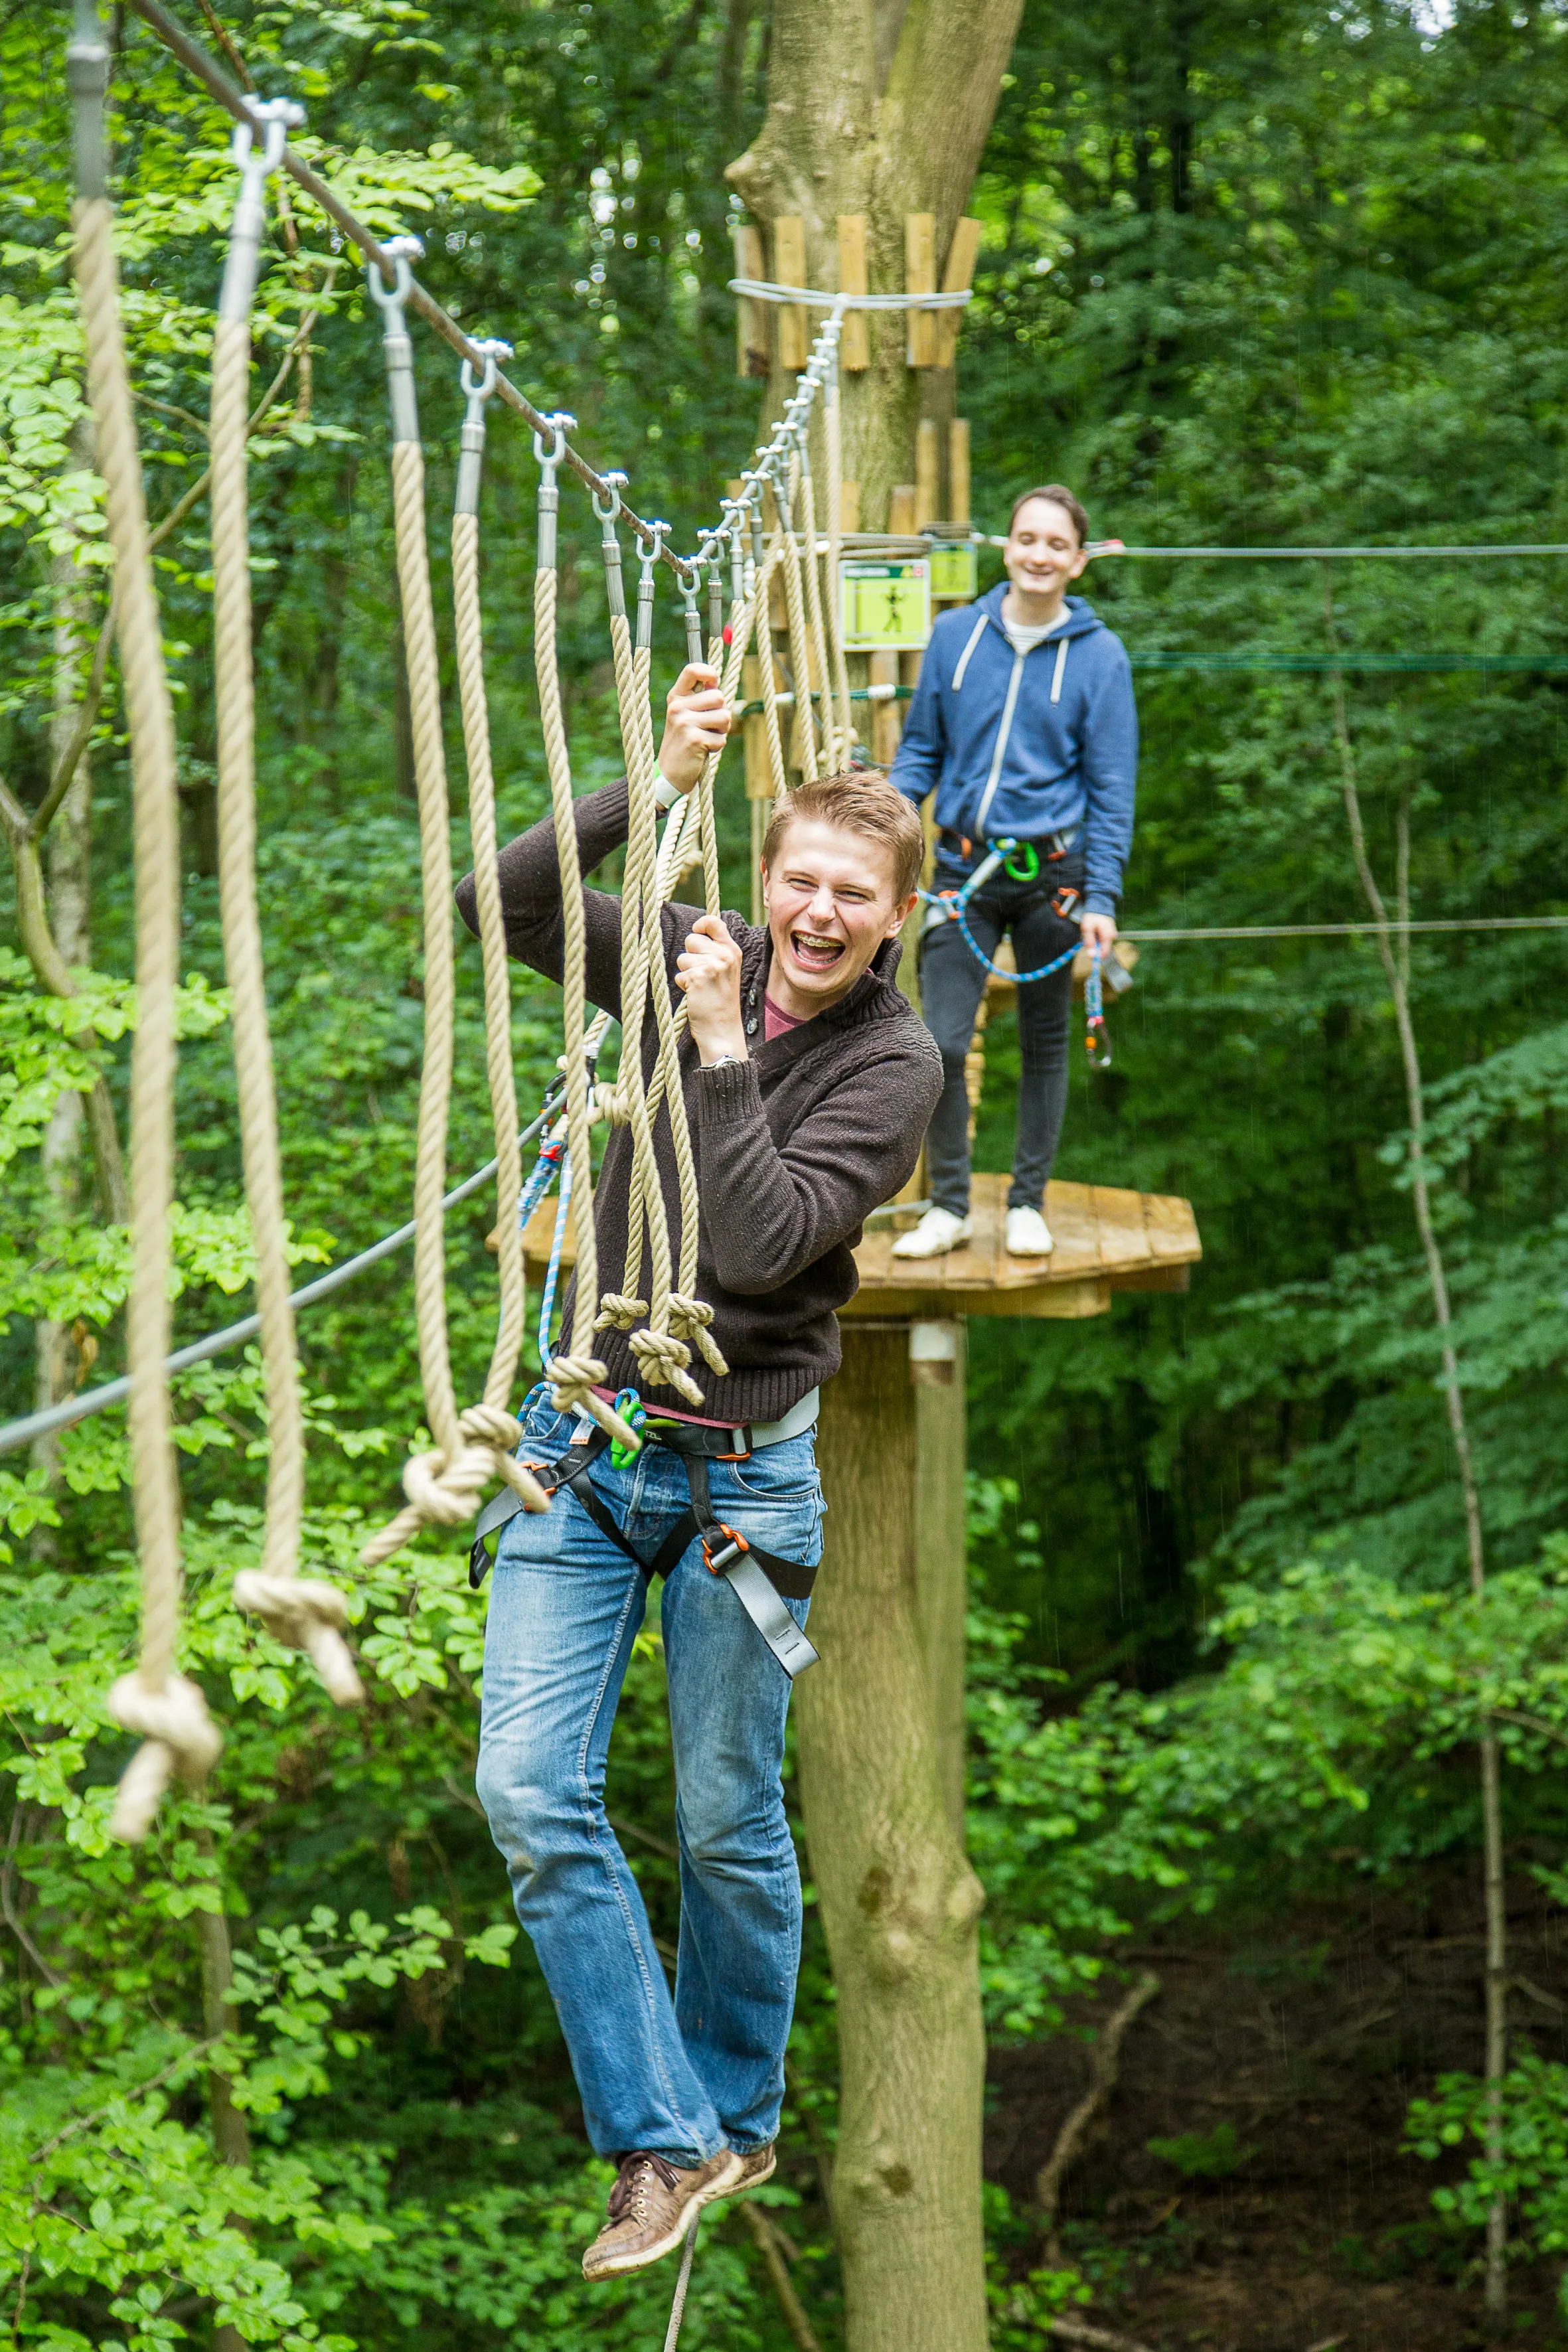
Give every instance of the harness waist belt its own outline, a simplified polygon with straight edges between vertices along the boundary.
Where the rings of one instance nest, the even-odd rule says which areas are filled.
[[[792,1678],[817,1660],[817,1654],[780,1597],[808,1598],[816,1568],[773,1555],[717,1517],[711,1503],[708,1467],[710,1459],[739,1459],[815,1426],[819,1395],[814,1388],[790,1412],[773,1423],[722,1427],[649,1419],[644,1436],[684,1458],[692,1501],[650,1560],[645,1560],[626,1538],[591,1481],[591,1466],[610,1444],[605,1433],[582,1414],[573,1444],[552,1465],[529,1465],[548,1493],[568,1487],[600,1533],[633,1561],[647,1580],[670,1574],[694,1539],[700,1539],[709,1572],[724,1576],[786,1675]],[[469,1584],[478,1591],[492,1561],[492,1543],[522,1504],[511,1489],[504,1489],[479,1514],[469,1558]]]

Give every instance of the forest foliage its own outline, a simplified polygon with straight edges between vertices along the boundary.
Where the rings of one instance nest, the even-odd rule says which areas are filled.
[[[1396,1884],[1433,1856],[1474,1857],[1476,1738],[1488,1722],[1505,1749],[1510,1866],[1566,1901],[1559,1754],[1568,1736],[1568,982],[1561,933],[1460,931],[1416,939],[1411,985],[1454,1315],[1492,1574],[1469,1590],[1426,1277],[1411,1220],[1407,1117],[1384,970],[1367,937],[1148,947],[1112,1015],[1114,1065],[1077,1073],[1059,1173],[1194,1202],[1205,1261],[1184,1297],[1120,1298],[1110,1317],[1079,1325],[981,1323],[972,1335],[971,1850],[989,1897],[983,1928],[987,2016],[998,2039],[1058,2032],[1137,1927]],[[167,1804],[134,1857],[104,1827],[125,1742],[102,1696],[134,1647],[135,1580],[122,1420],[87,1422],[44,1460],[0,1460],[0,2303],[19,2342],[151,2351],[236,2327],[246,2343],[365,2348],[656,2339],[668,2281],[584,2288],[576,2270],[608,2174],[587,2156],[548,1999],[472,1794],[483,1605],[458,1552],[432,1538],[366,1577],[353,1565],[363,1521],[384,1508],[421,1417],[406,1265],[395,1259],[300,1319],[311,1449],[306,1559],[342,1584],[370,1699],[351,1720],[228,1599],[258,1552],[266,1440],[258,1364],[250,1352],[177,1383],[189,1606],[183,1643],[227,1739],[204,1795]],[[973,205],[985,224],[959,405],[973,419],[981,528],[999,529],[1012,495],[1065,478],[1128,545],[1568,542],[1562,325],[1568,41],[1558,12],[1460,0],[1451,23],[1377,1],[1027,8]],[[506,336],[530,393],[689,541],[756,436],[755,390],[733,377],[729,199],[721,174],[761,119],[766,11],[744,0],[235,5],[224,27],[259,85],[310,109],[302,146],[372,224],[425,236],[425,276],[464,324]],[[1349,738],[1380,875],[1408,807],[1412,910],[1425,919],[1564,909],[1567,615],[1554,561],[1097,562],[1085,585],[1137,658],[1184,653],[1193,668],[1142,667],[1139,836],[1123,919],[1148,929],[1360,919],[1327,667],[1342,660]],[[272,221],[257,326],[258,398],[310,314],[308,359],[295,359],[252,447],[262,881],[292,1242],[302,1265],[363,1247],[406,1216],[422,1018],[416,827],[392,557],[377,322],[334,235],[298,196]],[[46,792],[76,671],[60,655],[61,614],[91,643],[105,604],[102,502],[83,445],[80,339],[69,278],[62,17],[32,0],[0,19],[0,775],[25,809]],[[68,1018],[0,914],[0,1409],[28,1409],[38,1325],[69,1335],[76,1378],[120,1370],[128,1252],[96,1193],[90,1152],[51,1162],[47,1141],[61,1098],[105,1077],[122,1119],[134,998],[124,716],[112,691],[92,745],[88,941]],[[165,516],[199,479],[206,369],[232,173],[225,122],[127,11],[116,15],[111,123],[127,322],[151,508]],[[199,498],[157,556],[174,683],[185,829],[176,1319],[179,1339],[230,1319],[249,1280],[216,904],[209,563]],[[490,435],[485,622],[502,822],[516,829],[546,798],[531,684],[531,512],[536,470],[525,434]],[[812,2315],[836,2341],[837,2277],[818,2164],[834,2126],[833,2006],[821,1937],[808,1938],[779,2187]],[[1507,2188],[1518,2243],[1568,2253],[1563,2058],[1521,2024],[1508,2079]],[[677,1908],[656,1638],[631,1673],[612,1764],[612,1812],[670,1940]],[[579,787],[612,772],[615,737],[595,525],[563,500],[563,649]],[[1444,2165],[1441,2210],[1467,2247],[1500,2184],[1471,2076],[1428,2084],[1408,2123],[1410,2156]],[[738,2223],[715,2235],[698,2273],[688,2339],[775,2351],[790,2340],[755,2245]],[[996,2197],[996,2342],[1038,2341],[1038,2318],[1079,2290]],[[493,1215],[481,1195],[449,1229],[455,1356],[479,1379],[489,1344]],[[456,360],[416,341],[439,610],[458,415]],[[489,1151],[476,950],[459,954],[458,1081],[449,1163],[460,1171]],[[518,975],[514,1044],[526,1095],[542,1090],[559,1047],[552,992]],[[991,1029],[981,1165],[1010,1150],[1011,1024]],[[227,1922],[234,1991],[213,2029],[204,1918]],[[1357,667],[1392,655],[1531,658],[1559,667]],[[745,811],[724,802],[730,903],[745,904]],[[679,608],[661,612],[656,661],[672,675]]]

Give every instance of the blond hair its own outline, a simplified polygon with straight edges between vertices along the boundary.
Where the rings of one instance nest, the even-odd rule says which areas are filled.
[[[792,817],[812,818],[851,832],[887,846],[891,853],[895,904],[915,889],[924,856],[924,836],[917,808],[878,770],[857,770],[804,782],[775,806],[763,845],[763,861],[771,870]]]

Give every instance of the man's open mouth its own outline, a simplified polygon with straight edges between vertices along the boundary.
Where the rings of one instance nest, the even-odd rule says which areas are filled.
[[[789,935],[792,951],[796,961],[807,971],[827,971],[840,960],[845,950],[845,943],[839,940],[794,929]]]

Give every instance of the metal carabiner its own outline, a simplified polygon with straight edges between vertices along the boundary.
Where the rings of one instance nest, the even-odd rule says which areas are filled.
[[[637,551],[640,569],[637,593],[637,612],[635,644],[638,652],[650,651],[655,595],[655,570],[660,560],[670,526],[664,520],[651,520],[647,526],[652,541],[651,546],[639,538]]]
[[[549,419],[552,438],[547,450],[542,436],[536,430],[532,436],[534,455],[542,470],[538,494],[538,544],[536,566],[539,571],[554,571],[557,560],[557,523],[559,502],[556,470],[566,456],[568,430],[574,427],[576,420],[568,412],[554,412]]]

